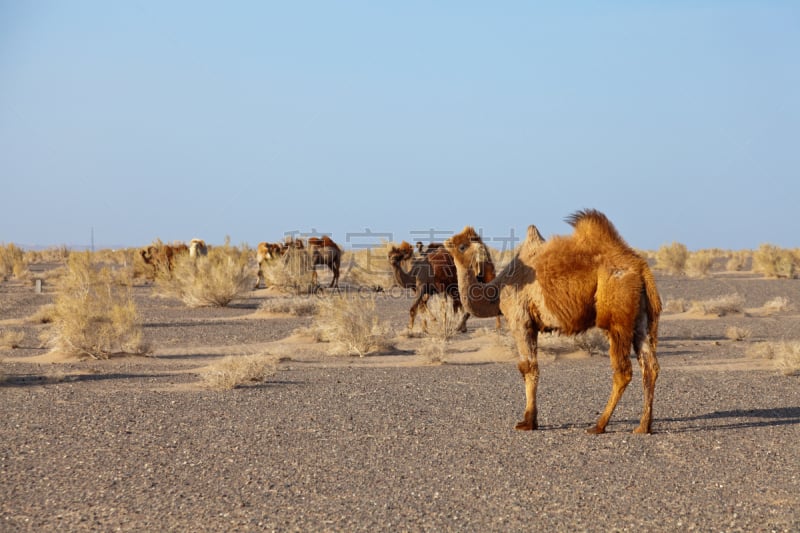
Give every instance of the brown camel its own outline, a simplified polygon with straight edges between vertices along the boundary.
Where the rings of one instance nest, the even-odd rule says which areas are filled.
[[[502,311],[515,338],[520,358],[518,366],[525,382],[526,404],[523,420],[515,426],[521,430],[537,429],[536,395],[539,373],[537,358],[537,337],[539,332],[554,331],[571,336],[595,327],[605,330],[609,340],[613,382],[612,392],[605,408],[590,433],[603,433],[619,399],[633,377],[629,352],[635,351],[642,373],[644,396],[643,413],[635,433],[651,433],[653,396],[659,367],[656,355],[658,322],[661,309],[661,303],[653,275],[645,260],[626,244],[606,216],[594,209],[575,212],[565,220],[575,229],[572,236],[557,236],[545,242],[534,225],[530,227],[517,255],[491,283],[480,283],[472,269],[472,259],[481,240],[472,228],[467,227],[444,244],[452,254],[458,271],[459,288],[466,309],[477,317],[494,316]]]
[[[443,248],[436,249],[420,258],[414,259],[408,272],[402,269],[402,261],[413,258],[414,250],[408,242],[404,241],[399,246],[390,248],[388,255],[388,259],[393,271],[397,284],[402,287],[415,289],[415,297],[409,312],[410,316],[409,330],[413,329],[415,317],[419,309],[426,310],[428,298],[434,294],[443,294],[451,297],[453,301],[453,308],[455,312],[463,308],[459,294],[457,274],[451,254]],[[484,247],[480,253],[475,258],[479,279],[485,283],[494,279],[495,275],[494,265],[488,252]],[[470,313],[465,313],[457,329],[462,332],[466,332],[466,323]]]
[[[332,271],[333,277],[329,287],[332,288],[338,288],[342,250],[332,239],[327,236],[320,237],[308,237],[308,247],[311,254],[311,264],[313,269],[319,265],[325,265]],[[316,269],[312,280],[316,283]]]
[[[188,254],[189,250],[188,246],[182,243],[171,245],[164,244],[158,241],[153,244],[140,250],[139,252],[145,263],[153,267],[153,277],[155,278],[159,271],[164,272],[171,276],[177,257],[182,254]]]

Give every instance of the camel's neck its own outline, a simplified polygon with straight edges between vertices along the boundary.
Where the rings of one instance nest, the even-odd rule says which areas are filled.
[[[416,281],[415,277],[401,268],[400,263],[393,263],[391,264],[396,282],[403,288],[416,288]]]
[[[496,279],[489,283],[481,283],[477,278],[475,272],[470,268],[461,266],[456,262],[459,292],[460,298],[466,310],[471,314],[477,317],[488,317],[497,316],[501,314],[499,303],[500,301],[500,287]]]

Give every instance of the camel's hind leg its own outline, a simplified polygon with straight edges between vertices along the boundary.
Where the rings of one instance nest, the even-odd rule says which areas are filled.
[[[619,400],[632,378],[632,367],[630,359],[631,340],[630,334],[622,333],[612,330],[609,333],[609,337],[611,365],[613,370],[613,381],[611,395],[603,412],[593,427],[588,430],[589,433],[597,434],[604,433],[607,424]]]
[[[639,425],[633,432],[638,433],[651,433],[652,417],[652,408],[654,397],[654,391],[660,368],[656,355],[657,338],[656,333],[656,327],[648,327],[646,314],[642,311],[637,321],[637,326],[634,337],[634,348],[641,369],[644,401],[643,410]]]

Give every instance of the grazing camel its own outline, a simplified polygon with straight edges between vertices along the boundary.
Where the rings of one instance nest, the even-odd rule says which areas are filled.
[[[404,241],[399,246],[390,248],[388,255],[388,259],[393,271],[397,284],[402,287],[415,289],[415,297],[409,312],[410,316],[409,330],[413,329],[415,317],[419,309],[426,310],[429,296],[437,293],[447,295],[452,298],[455,313],[463,307],[459,296],[457,275],[451,254],[443,248],[435,250],[420,258],[414,259],[408,272],[402,269],[402,261],[413,258],[413,249],[408,242]],[[495,275],[494,265],[488,252],[484,247],[482,252],[476,255],[475,262],[479,278],[483,282],[488,282],[494,279]],[[457,329],[462,332],[466,332],[466,322],[470,315],[467,311],[462,318]]]
[[[308,246],[311,256],[311,268],[321,265],[327,266],[333,272],[333,277],[329,287],[331,288],[338,287],[339,280],[342,250],[331,238],[327,236],[320,237],[308,237]],[[316,283],[316,270],[314,270],[313,282]]]
[[[259,288],[264,277],[263,268],[267,263],[280,257],[284,254],[284,246],[280,244],[274,243],[260,242],[257,246],[256,260],[258,268],[257,277],[254,290]]]
[[[155,277],[159,271],[165,271],[171,275],[176,260],[179,255],[189,252],[189,248],[184,244],[180,243],[173,245],[168,245],[157,242],[149,246],[140,250],[140,254],[146,264],[152,266],[153,270],[153,276]]]
[[[613,374],[612,392],[605,408],[590,433],[603,433],[618,401],[632,378],[630,352],[633,347],[641,368],[644,397],[643,413],[635,433],[651,433],[653,396],[659,367],[656,355],[658,325],[661,303],[653,275],[646,261],[625,243],[606,216],[595,210],[582,210],[565,219],[575,229],[572,236],[556,236],[545,243],[535,226],[529,226],[527,236],[516,256],[491,283],[480,283],[472,269],[472,259],[481,240],[470,226],[444,243],[452,254],[458,273],[459,288],[466,310],[477,316],[494,316],[502,311],[515,338],[520,358],[518,366],[525,382],[526,404],[523,420],[515,426],[521,430],[537,430],[537,411],[536,396],[539,373],[537,358],[537,337],[539,332],[555,331],[572,336],[596,326],[606,331]]]

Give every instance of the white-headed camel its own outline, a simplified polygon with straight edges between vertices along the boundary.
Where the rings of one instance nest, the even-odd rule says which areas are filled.
[[[410,316],[409,330],[413,329],[415,319],[418,309],[427,309],[427,301],[430,296],[436,293],[452,297],[453,307],[456,312],[463,307],[459,296],[457,272],[451,254],[443,248],[434,249],[420,258],[413,259],[409,272],[402,268],[402,262],[414,258],[414,250],[408,242],[403,241],[400,245],[391,247],[388,253],[388,260],[393,270],[396,282],[400,287],[415,289],[415,297],[409,312]],[[493,280],[495,276],[495,268],[487,249],[483,247],[473,255],[478,280],[485,283]],[[456,329],[465,333],[469,313],[465,313]]]
[[[611,394],[605,408],[590,433],[603,433],[621,396],[632,378],[631,349],[635,351],[642,373],[644,396],[643,412],[635,433],[651,433],[653,396],[659,367],[656,355],[658,325],[661,303],[653,275],[646,261],[628,246],[605,215],[595,210],[582,210],[565,219],[575,229],[571,236],[556,236],[545,242],[534,225],[529,227],[527,236],[514,259],[491,283],[480,283],[471,267],[474,255],[483,242],[470,226],[444,243],[453,256],[458,272],[459,289],[466,310],[478,317],[495,316],[502,311],[515,338],[520,360],[518,366],[525,383],[526,403],[523,420],[515,426],[521,430],[537,430],[537,411],[536,396],[539,374],[537,358],[537,337],[539,332],[555,331],[572,336],[596,326],[605,330],[609,339],[613,382]]]

